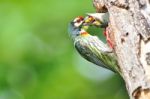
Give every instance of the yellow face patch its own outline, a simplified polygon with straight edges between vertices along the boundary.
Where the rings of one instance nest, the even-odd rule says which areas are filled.
[[[94,18],[90,16],[88,16],[88,17],[85,21],[85,23],[89,23],[95,20],[94,19]]]
[[[85,23],[89,23],[90,21],[90,19],[86,19],[85,22]]]
[[[87,26],[88,25],[101,26],[102,24],[102,22],[98,20],[91,16],[89,16],[85,18],[84,22]]]

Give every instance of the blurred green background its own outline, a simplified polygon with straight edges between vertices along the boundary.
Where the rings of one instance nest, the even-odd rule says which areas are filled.
[[[84,15],[88,12],[95,12],[95,11],[92,5],[92,0],[0,0],[0,99],[128,99],[124,84],[121,78],[115,74],[107,70],[103,69],[88,62],[81,58],[78,53],[74,50],[73,44],[69,38],[67,31],[67,27],[69,22],[75,17],[79,15]]]

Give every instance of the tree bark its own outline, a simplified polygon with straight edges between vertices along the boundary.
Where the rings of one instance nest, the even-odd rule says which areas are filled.
[[[150,99],[150,5],[149,0],[94,0],[93,3],[96,8],[97,12],[105,12],[108,10],[110,17],[109,27],[110,37],[113,42],[114,46],[114,52],[116,53],[118,61],[121,71],[121,75],[125,81],[127,90],[131,99]]]

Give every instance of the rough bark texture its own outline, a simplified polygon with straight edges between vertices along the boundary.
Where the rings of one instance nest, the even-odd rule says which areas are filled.
[[[149,0],[94,0],[94,5],[96,8],[98,12],[104,12],[108,11],[110,15],[110,20],[109,24],[110,32],[111,39],[115,45],[114,50],[118,58],[118,62],[120,66],[121,71],[121,75],[125,81],[128,92],[131,99],[150,99],[150,7]]]

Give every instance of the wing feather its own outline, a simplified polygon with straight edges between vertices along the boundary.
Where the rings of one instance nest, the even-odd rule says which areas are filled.
[[[89,36],[87,37],[80,37],[76,38],[76,42],[74,43],[75,45],[76,50],[80,53],[80,55],[86,59],[87,60],[97,65],[111,70],[114,71],[114,69],[107,65],[110,65],[112,61],[111,56],[108,56],[108,53],[111,53],[112,51],[111,49],[96,37],[94,36]]]

